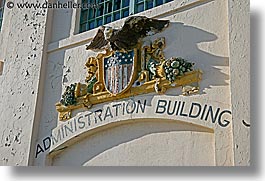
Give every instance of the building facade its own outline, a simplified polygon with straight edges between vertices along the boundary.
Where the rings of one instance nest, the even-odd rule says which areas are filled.
[[[39,0],[40,8],[34,0],[12,2],[1,0],[0,5],[0,119],[1,124],[0,165],[29,166],[171,166],[250,166],[250,112],[249,27],[249,1],[207,0],[125,0],[89,1],[73,0],[49,1]],[[86,45],[90,44],[102,25],[117,29],[122,27],[128,17],[141,16],[162,20],[169,20],[169,26],[162,31],[143,38],[134,52],[134,72],[135,79],[131,78],[126,89],[122,92],[106,91],[108,82],[107,71],[100,68],[106,59],[100,52],[86,49]],[[164,72],[165,78],[152,77],[150,72],[150,80],[136,86],[136,80],[142,80],[135,70],[143,70],[145,59],[143,51],[148,52],[148,48],[154,50],[148,60],[160,55],[161,61],[180,60],[195,63],[194,68],[188,72],[171,80]],[[97,65],[97,82],[105,74],[105,87],[100,92],[94,84],[89,93],[88,78],[91,62],[96,56],[96,62],[92,65]],[[74,85],[74,103],[59,102],[64,94],[67,98],[67,85],[70,90],[70,85]],[[87,7],[73,7],[74,5],[87,4]],[[85,84],[86,93],[82,94],[82,88]],[[123,77],[125,72],[121,72],[118,77]],[[126,50],[124,55],[129,56]]]

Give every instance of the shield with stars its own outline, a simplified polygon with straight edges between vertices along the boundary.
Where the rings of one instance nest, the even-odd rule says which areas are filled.
[[[136,69],[137,49],[126,52],[127,53],[123,52],[116,51],[112,53],[110,57],[104,57],[104,63],[103,61],[104,71],[104,81],[105,87],[107,91],[114,95],[117,95],[122,93],[126,91],[132,86],[136,72]]]

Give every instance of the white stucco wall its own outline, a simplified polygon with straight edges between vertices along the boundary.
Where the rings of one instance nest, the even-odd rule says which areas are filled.
[[[199,94],[187,97],[179,96],[181,88],[169,89],[164,96],[153,93],[146,95],[136,96],[125,100],[147,99],[150,103],[145,114],[133,114],[126,117],[118,117],[74,133],[57,145],[35,157],[37,144],[43,146],[43,140],[53,132],[68,124],[58,121],[58,114],[54,106],[60,99],[66,85],[77,82],[84,82],[86,74],[84,67],[87,57],[96,55],[93,51],[85,51],[85,45],[93,38],[97,29],[77,34],[79,14],[77,9],[70,10],[54,9],[43,15],[37,17],[33,10],[22,11],[15,9],[5,11],[3,30],[0,34],[0,41],[4,42],[0,47],[0,59],[5,61],[3,74],[0,78],[1,84],[0,91],[0,119],[2,124],[1,153],[1,165],[107,165],[248,165],[250,160],[249,155],[249,141],[241,140],[241,134],[249,136],[249,128],[242,127],[240,115],[245,112],[244,120],[249,120],[249,99],[243,99],[244,109],[238,109],[232,104],[239,101],[243,98],[237,93],[237,63],[230,63],[239,57],[245,59],[241,71],[248,67],[248,37],[243,34],[248,31],[249,24],[244,25],[242,29],[235,29],[237,23],[243,22],[247,16],[246,12],[249,5],[247,1],[241,1],[238,9],[237,2],[229,4],[227,0],[175,0],[175,1],[141,13],[139,15],[170,20],[171,24],[165,31],[147,39],[153,40],[159,37],[166,37],[166,43],[165,54],[166,58],[179,56],[196,63],[196,68],[201,69],[203,73]],[[225,117],[231,123],[224,128],[217,122],[213,123],[196,119],[166,115],[154,114],[156,104],[159,99],[185,101],[187,105],[197,102],[203,105],[212,105],[215,109],[232,110],[234,115]],[[84,115],[112,104],[112,102],[93,106],[92,110],[84,111],[75,111],[74,118]],[[123,23],[124,19],[114,22],[110,25],[119,28]],[[234,37],[240,36],[234,31],[238,31],[243,41],[234,41]],[[242,45],[245,55],[237,54]],[[247,77],[241,85],[249,86]],[[27,11],[29,20],[22,20]],[[20,138],[21,146],[15,142],[16,138]],[[30,36],[37,37],[35,41],[31,42]],[[41,24],[35,30],[34,23]],[[244,96],[248,96],[248,90],[245,90]],[[15,20],[9,22],[11,16]],[[28,21],[34,22],[28,26]],[[15,47],[10,50],[6,47]]]
[[[4,61],[4,66],[3,73],[0,77],[0,118],[1,126],[0,130],[1,134],[0,151],[0,165],[28,165],[30,161],[31,145],[34,124],[38,122],[37,105],[41,97],[40,82],[42,78],[43,64],[46,60],[44,59],[45,41],[45,37],[47,10],[20,9],[16,8],[10,9],[5,8],[3,25],[0,35],[1,46],[0,49],[0,59]]]
[[[232,81],[231,86],[232,103],[233,119],[233,127],[235,158],[235,165],[242,166],[246,165],[250,165],[250,111],[250,42],[250,7],[249,2],[241,3],[236,3],[232,1],[229,1],[229,30],[230,40],[229,44],[230,48],[230,58],[231,64],[230,68],[231,74],[231,80],[239,80],[237,81]]]
[[[129,123],[99,132],[69,148],[59,156],[54,158],[53,165],[84,165],[89,166],[94,165],[101,166],[99,165],[109,166],[113,165],[120,166],[145,166],[156,165],[160,166],[167,165],[215,165],[214,144],[214,135],[209,130],[183,123],[160,119],[155,121],[146,120],[140,121],[133,120]],[[201,142],[205,143],[202,146]]]

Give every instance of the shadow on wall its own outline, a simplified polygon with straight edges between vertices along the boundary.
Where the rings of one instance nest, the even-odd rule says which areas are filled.
[[[52,33],[51,42],[55,42],[60,40],[66,38],[70,37],[71,24],[72,20],[73,9],[67,8],[68,9],[60,8],[56,9],[53,9],[53,18],[52,29]],[[70,0],[68,0],[59,1],[62,2],[66,2]]]
[[[49,54],[47,64],[47,69],[45,83],[44,91],[43,110],[42,112],[40,125],[39,136],[45,136],[50,134],[52,129],[56,127],[58,123],[58,114],[56,108],[55,110],[55,105],[61,98],[61,94],[63,89],[62,86],[63,73],[65,56],[65,51],[61,51],[61,52],[53,54],[53,53]],[[71,57],[67,57],[68,59]]]
[[[98,132],[71,146],[66,149],[60,154],[53,158],[53,166],[60,165],[77,166],[93,164],[101,163],[102,166],[109,163],[104,162],[104,153],[111,152],[111,154],[118,155],[116,151],[111,149],[118,149],[120,154],[119,158],[107,158],[110,162],[114,161],[112,165],[116,165],[116,161],[123,159],[122,157],[125,157],[122,162],[129,164],[130,158],[135,161],[133,152],[135,151],[138,144],[141,144],[144,149],[143,143],[138,143],[139,137],[141,141],[145,136],[152,136],[149,141],[150,142],[154,141],[155,143],[149,143],[145,146],[153,147],[156,146],[152,144],[163,145],[169,149],[171,149],[169,142],[174,141],[178,142],[187,149],[189,143],[196,144],[192,140],[190,136],[197,133],[204,133],[209,136],[213,134],[213,132],[211,129],[179,121],[164,120],[150,121],[149,122],[147,118],[143,120],[131,120],[125,124],[121,125],[113,125],[112,128],[102,131],[98,131]],[[180,135],[179,139],[174,136],[165,141],[165,137],[159,135],[160,133],[175,134],[184,134],[189,136],[182,140]],[[152,153],[142,151],[142,155],[151,156]],[[153,148],[149,148],[150,150],[155,149]],[[160,154],[166,154],[165,152]],[[92,160],[96,160],[96,163]],[[101,161],[96,159],[102,159]],[[182,150],[185,151],[184,147]],[[128,153],[128,157],[126,156]]]
[[[196,63],[195,66],[196,69],[201,69],[203,72],[203,77],[201,82],[200,87],[203,92],[207,89],[209,89],[215,86],[223,86],[228,85],[227,81],[229,80],[229,76],[222,71],[222,67],[229,67],[229,61],[228,57],[217,56],[213,54],[209,53],[211,51],[216,51],[213,49],[219,48],[224,49],[224,52],[228,51],[225,48],[229,45],[224,45],[214,44],[215,47],[211,49],[212,45],[207,46],[207,47],[209,52],[203,51],[198,46],[199,43],[213,42],[219,38],[216,35],[201,29],[192,26],[184,25],[183,23],[171,22],[171,23],[168,29],[161,33],[156,35],[156,37],[161,37],[161,35],[166,36],[166,43],[165,54],[166,58],[175,57],[181,57],[188,60],[188,61]]]
[[[202,80],[199,85],[200,85],[201,94],[206,94],[206,90],[218,86],[224,86],[228,85],[229,76],[221,69],[224,67],[228,67],[229,65],[228,57],[223,57],[214,55],[208,52],[215,52],[219,48],[224,49],[223,52],[226,52],[227,45],[219,44],[215,42],[218,38],[217,36],[212,33],[206,31],[192,26],[184,25],[183,23],[171,22],[169,27],[166,30],[151,37],[147,37],[146,39],[155,39],[159,37],[166,37],[166,43],[165,54],[166,58],[175,57],[181,57],[188,60],[188,61],[196,63],[195,68],[203,70],[203,75]],[[199,43],[207,43],[208,41],[209,45],[206,45],[207,52],[200,49],[198,46]],[[53,101],[53,103],[56,103],[60,101],[60,97],[56,95],[57,99],[48,99]],[[67,84],[64,85],[70,85],[67,82],[67,78],[65,75],[63,78],[63,82]],[[74,113],[74,115],[78,112],[85,111],[80,109]],[[170,90],[165,94],[170,95]],[[62,78],[59,76],[58,80]],[[50,107],[55,105],[53,104]],[[53,115],[56,115],[54,112]],[[212,44],[214,41],[214,45]],[[54,109],[55,112],[57,111]]]
[[[65,55],[65,51],[62,51],[58,53],[52,53],[48,55],[48,59],[46,65],[47,66],[46,71],[44,89],[44,93],[43,106],[40,120],[38,128],[38,135],[36,145],[48,135],[50,135],[52,131],[58,124],[58,113],[56,109],[55,110],[55,105],[61,97],[62,89],[62,83],[64,64]],[[34,160],[34,165],[38,165],[43,163],[38,163],[40,159],[41,161],[45,159],[45,154],[40,154],[39,158]],[[35,151],[36,150],[32,151],[32,156],[34,159],[35,155]],[[33,149],[37,148],[34,145]]]

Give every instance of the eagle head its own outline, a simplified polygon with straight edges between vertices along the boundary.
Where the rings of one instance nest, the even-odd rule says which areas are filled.
[[[105,26],[104,29],[104,36],[106,40],[110,39],[113,33],[113,28],[111,27]]]

